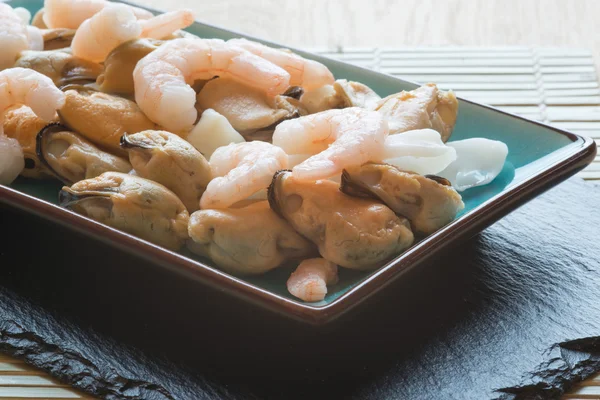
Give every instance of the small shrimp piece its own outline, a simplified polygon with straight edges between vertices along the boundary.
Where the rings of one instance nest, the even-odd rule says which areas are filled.
[[[103,62],[110,52],[121,44],[134,39],[145,37],[159,39],[192,24],[194,20],[194,14],[189,10],[182,10],[168,13],[146,20],[138,21],[130,7],[123,4],[111,4],[81,24],[74,35],[71,46],[75,56],[95,62]]]
[[[326,85],[332,85],[334,82],[334,76],[325,65],[313,60],[306,59],[285,49],[278,49],[267,46],[260,43],[241,38],[227,40],[229,43],[242,48],[275,64],[281,67],[290,74],[290,85],[295,86],[301,86],[308,91],[319,88]]]
[[[0,184],[10,184],[24,168],[24,157],[22,148],[16,139],[6,137],[3,133],[4,117],[6,111],[16,105],[25,105],[30,107],[36,115],[49,122],[55,117],[57,109],[61,108],[65,101],[64,95],[54,84],[51,79],[33,70],[21,68],[11,68],[0,71]]]
[[[306,302],[314,302],[323,300],[327,292],[327,285],[332,285],[338,283],[338,270],[337,265],[323,258],[315,258],[302,261],[297,268],[291,275],[287,282],[288,291],[294,296]]]
[[[58,28],[78,29],[83,22],[101,11],[104,7],[115,4],[109,1],[103,0],[44,0],[44,9],[43,20],[49,29]],[[132,6],[126,5],[133,13],[137,19],[143,20],[152,18],[153,14],[146,10]]]
[[[234,143],[218,148],[212,155],[210,159],[211,171],[216,178],[211,180],[200,200],[200,208],[207,209],[226,208],[239,201],[244,199],[269,186],[275,172],[287,168],[288,162],[287,154],[281,149],[266,142],[254,141],[252,142]]]
[[[269,97],[283,93],[289,86],[289,75],[285,70],[270,62],[247,51],[218,39],[204,39],[182,38],[168,41],[139,61],[134,70],[135,99],[140,108],[151,120],[172,132],[190,131],[197,119],[196,100],[196,93],[190,85],[196,80],[213,78],[214,76],[227,77],[264,91]]]
[[[22,148],[17,140],[13,138],[10,138],[0,133],[0,185],[7,185],[13,182],[25,167],[24,154]]]
[[[292,168],[292,176],[298,180],[311,181],[328,178],[340,174],[344,168],[361,165],[369,161],[380,161],[384,155],[386,138],[388,134],[388,125],[383,116],[376,112],[366,110],[356,107],[352,107],[339,110],[329,110],[282,122],[277,126],[273,135],[273,144],[280,147],[289,154],[315,154]]]
[[[43,49],[43,39],[40,30],[34,27],[28,27],[26,19],[27,17],[19,8],[15,10],[10,6],[0,2],[0,70],[12,67],[22,51],[30,49],[33,50],[39,50]]]

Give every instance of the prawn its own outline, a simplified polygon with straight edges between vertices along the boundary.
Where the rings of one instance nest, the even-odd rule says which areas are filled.
[[[0,71],[0,184],[10,184],[24,168],[24,158],[22,148],[17,140],[5,136],[3,132],[4,113],[10,108],[17,105],[29,106],[38,117],[50,122],[56,115],[56,111],[64,105],[65,99],[64,93],[55,86],[51,79],[31,69],[19,68],[11,68]]]
[[[136,103],[151,120],[172,132],[189,131],[197,119],[196,94],[190,85],[197,79],[209,79],[215,76],[228,77],[264,91],[270,96],[281,94],[289,87],[289,75],[285,70],[270,62],[247,51],[218,39],[181,38],[168,41],[139,61],[136,66],[133,74]]]
[[[71,46],[74,55],[95,62],[102,62],[114,48],[127,41],[139,38],[149,38],[160,39],[192,24],[194,20],[193,12],[189,10],[180,10],[167,13],[145,20],[138,20],[129,6],[122,4],[111,4],[100,11],[82,23],[75,33]]]
[[[201,209],[214,208],[226,208],[239,201],[244,199],[269,186],[273,176],[278,170],[287,168],[288,162],[287,154],[281,149],[266,142],[254,141],[253,142],[233,143],[216,149],[209,160],[214,178],[208,185],[200,200]]]
[[[14,9],[9,5],[0,2],[0,50],[0,70],[12,67],[21,52],[25,50],[43,50],[43,38],[41,32],[38,28],[27,25],[30,15],[27,10],[20,8]]]
[[[102,10],[105,7],[116,3],[104,0],[44,0],[44,9],[43,20],[49,29],[58,28],[78,29],[83,22]],[[152,18],[153,14],[146,10],[134,6],[124,5],[132,11],[136,18],[144,20]]]
[[[271,62],[285,69],[290,75],[290,85],[295,86],[301,86],[308,91],[319,88],[326,85],[332,85],[334,82],[334,76],[325,65],[313,60],[306,59],[288,50],[272,48],[263,44],[242,38],[228,39],[228,43],[242,48]]]
[[[385,151],[385,141],[388,134],[388,127],[387,122],[383,116],[376,112],[356,107],[329,110],[282,122],[276,128],[273,135],[273,144],[280,147],[288,154],[312,154],[309,158],[293,167],[292,174],[297,180],[314,180],[325,179],[341,173],[344,168],[361,165],[369,161],[381,161]]]
[[[291,274],[287,282],[288,291],[294,296],[306,302],[314,302],[323,300],[327,292],[327,285],[331,285],[337,283],[338,279],[338,270],[337,265],[323,258],[305,259],[300,263],[296,270]]]

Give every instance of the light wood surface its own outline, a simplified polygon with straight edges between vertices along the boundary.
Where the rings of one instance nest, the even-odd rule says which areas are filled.
[[[223,0],[216,1],[197,0],[133,0],[139,3],[157,8],[171,10],[187,6],[196,12],[197,19],[292,46],[303,48],[319,46],[333,47],[340,46],[386,47],[444,45],[477,46],[524,46],[581,47],[591,49],[595,57],[596,66],[600,66],[600,1],[596,0],[357,0]]]

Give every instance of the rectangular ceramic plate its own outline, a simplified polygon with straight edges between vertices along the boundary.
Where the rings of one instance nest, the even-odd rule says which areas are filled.
[[[19,179],[10,187],[0,186],[0,201],[79,231],[189,277],[267,309],[306,322],[321,324],[332,320],[351,309],[436,253],[476,233],[532,198],[577,172],[593,160],[597,148],[592,140],[485,106],[461,99],[458,120],[451,140],[481,137],[503,141],[509,147],[509,155],[503,171],[491,184],[462,192],[465,208],[456,220],[418,243],[388,263],[370,273],[341,270],[339,283],[330,288],[325,300],[319,303],[305,304],[296,300],[287,293],[285,282],[294,266],[290,265],[275,270],[263,276],[247,278],[237,278],[224,273],[215,268],[210,261],[172,252],[64,209],[57,206],[57,196],[61,185],[57,182]],[[328,66],[336,77],[362,82],[372,88],[382,97],[403,90],[411,90],[419,85],[387,75],[293,49],[303,56],[317,60]],[[197,22],[187,30],[201,37],[226,39],[237,37],[255,38],[206,24]],[[43,5],[42,0],[14,0],[10,5],[25,7],[34,13]],[[284,46],[262,41],[268,45]]]

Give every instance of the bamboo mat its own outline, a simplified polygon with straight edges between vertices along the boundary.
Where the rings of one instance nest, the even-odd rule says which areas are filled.
[[[403,48],[341,48],[337,49],[315,48],[308,50],[333,58],[421,83],[434,82],[444,89],[452,89],[461,97],[494,106],[503,110],[593,138],[600,144],[600,90],[592,53],[585,49],[509,47],[493,48],[471,47],[407,47]],[[578,174],[581,178],[600,181],[600,155],[588,168]]]
[[[32,399],[92,399],[92,397],[81,394],[71,388],[67,385],[61,383],[44,372],[27,365],[23,362],[4,355],[0,354],[0,398],[5,399],[21,399],[25,398]]]
[[[0,399],[31,399],[35,400],[50,399],[56,400],[75,399],[93,399],[93,397],[79,392],[70,388],[68,385],[62,384],[42,371],[38,370],[27,365],[23,362],[0,354]],[[600,374],[596,374],[587,380],[573,387],[570,392],[562,397],[562,400],[600,400]]]
[[[582,49],[520,48],[432,48],[363,48],[309,49],[327,56],[418,82],[436,82],[442,89],[453,89],[459,96],[479,102],[489,104],[504,110],[591,137],[600,143],[600,90],[591,52]],[[80,393],[22,362],[0,354],[0,399],[92,399]],[[563,399],[600,400],[600,373],[573,388]],[[582,178],[600,180],[600,156],[594,163],[579,174]]]

